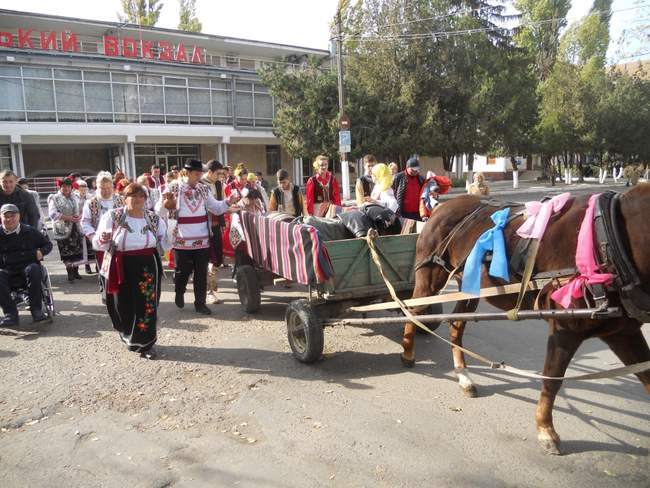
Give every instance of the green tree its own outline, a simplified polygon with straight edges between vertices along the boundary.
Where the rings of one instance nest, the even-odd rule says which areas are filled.
[[[198,19],[196,13],[196,0],[179,0],[180,14],[180,21],[179,19],[178,29],[187,32],[202,32],[202,24]]]
[[[523,27],[515,34],[514,38],[517,44],[527,50],[533,61],[532,65],[539,79],[543,81],[549,76],[556,60],[559,44],[561,31],[566,25],[566,16],[571,6],[570,0],[515,0],[515,6],[521,14]]]
[[[608,87],[603,101],[601,122],[605,149],[608,154],[620,156],[624,161],[650,163],[650,139],[648,135],[650,131],[650,80],[647,72],[640,71],[632,76],[613,71],[608,75]]]
[[[154,26],[158,21],[163,5],[159,0],[121,0],[123,13],[118,15],[119,21],[146,26]]]
[[[338,100],[337,77],[335,72],[322,68],[317,60],[311,59],[308,68],[290,71],[278,64],[261,69],[260,75],[263,82],[268,88],[275,102],[274,132],[288,153],[294,157],[311,157],[321,153],[332,156],[337,154]]]

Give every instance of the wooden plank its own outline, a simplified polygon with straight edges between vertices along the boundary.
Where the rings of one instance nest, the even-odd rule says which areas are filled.
[[[452,302],[510,294],[518,293],[521,287],[521,283],[511,284],[481,289],[479,296],[461,292],[457,292],[441,295],[431,296],[405,300],[404,303],[409,307]],[[365,312],[394,309],[400,308],[396,302],[392,301],[362,306],[350,307],[348,311],[359,312]],[[530,280],[528,287],[528,291],[541,290],[551,279]],[[568,281],[568,277],[563,279],[559,279],[560,283]]]

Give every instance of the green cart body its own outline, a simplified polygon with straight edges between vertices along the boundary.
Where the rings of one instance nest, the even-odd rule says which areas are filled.
[[[322,354],[324,342],[323,326],[320,319],[342,316],[350,306],[366,304],[387,299],[389,292],[373,260],[365,238],[342,240],[325,242],[333,269],[334,275],[326,282],[310,286],[308,298],[293,301],[287,306],[286,317],[289,343],[295,357],[301,362],[310,363],[319,359]],[[414,285],[414,266],[416,243],[419,234],[402,234],[375,238],[375,244],[385,272],[399,296],[406,298],[411,295]],[[278,277],[270,271],[251,265],[239,265],[235,271],[238,293],[245,312],[256,313],[261,305],[261,288],[272,285]]]

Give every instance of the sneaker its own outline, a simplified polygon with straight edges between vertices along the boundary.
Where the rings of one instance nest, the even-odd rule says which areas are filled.
[[[90,265],[88,264],[86,264],[85,267],[85,273],[89,275],[95,274],[92,269]]]
[[[198,313],[206,315],[211,315],[212,313],[210,309],[204,304],[198,304],[200,305],[195,305],[195,311]]]
[[[223,301],[213,294],[209,294],[207,298],[209,304],[219,304],[223,303]]]

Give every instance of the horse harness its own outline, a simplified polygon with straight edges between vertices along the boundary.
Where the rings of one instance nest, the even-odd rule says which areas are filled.
[[[608,288],[602,285],[592,285],[592,292],[596,301],[606,302],[606,295],[608,291],[617,293],[628,316],[645,323],[650,321],[650,294],[644,290],[630,253],[630,243],[624,229],[620,207],[621,194],[613,191],[606,191],[599,196],[594,217],[594,236],[599,263],[602,269],[614,275],[614,280]]]
[[[475,220],[479,213],[484,209],[488,207],[494,207],[496,211],[507,207],[512,208],[521,208],[525,206],[515,202],[502,202],[494,200],[489,200],[481,199],[480,205],[458,223],[454,227],[451,231],[429,256],[416,263],[414,271],[418,271],[422,267],[434,265],[439,265],[448,273],[454,273],[460,271],[463,267],[468,255],[454,268],[445,256],[452,241],[460,231],[464,229]],[[525,211],[522,209],[512,214],[508,217],[507,224],[520,216],[524,215]]]

